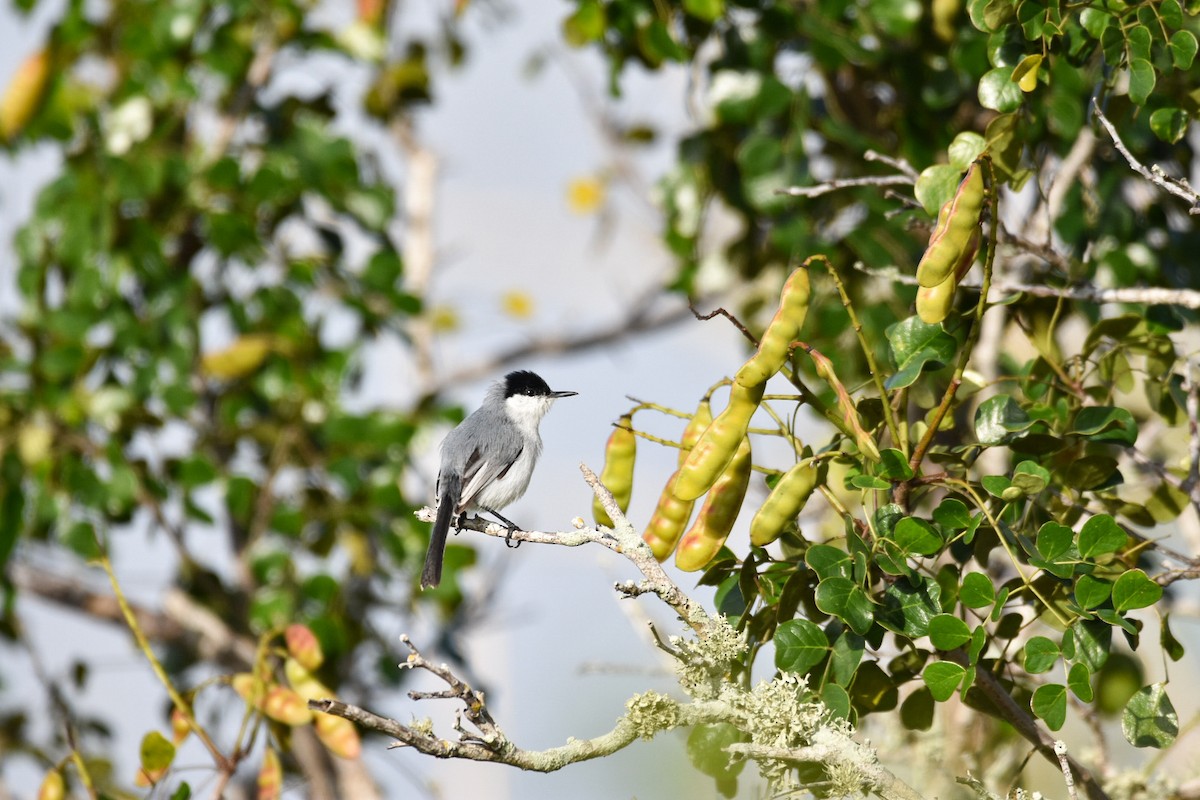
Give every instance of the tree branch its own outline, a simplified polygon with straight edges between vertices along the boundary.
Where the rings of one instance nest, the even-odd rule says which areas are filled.
[[[1147,168],[1129,151],[1112,124],[1102,112],[1096,97],[1092,97],[1093,113],[1113,142],[1115,147],[1132,169],[1140,174],[1147,180],[1165,191],[1182,199],[1191,204],[1187,212],[1191,215],[1200,215],[1200,195],[1190,185],[1186,179],[1169,177],[1157,164]]]
[[[501,763],[532,771],[551,772],[577,762],[608,756],[640,738],[648,739],[662,731],[705,723],[732,722],[762,751],[728,751],[732,754],[756,758],[765,777],[776,780],[790,771],[788,762],[817,760],[838,775],[838,780],[854,780],[857,788],[870,788],[887,800],[918,800],[921,796],[881,765],[872,749],[853,741],[850,726],[833,716],[808,689],[806,679],[788,673],[750,689],[727,679],[730,665],[745,652],[745,638],[721,617],[711,618],[672,581],[618,507],[610,492],[586,465],[579,466],[593,493],[615,522],[614,528],[589,528],[577,517],[574,531],[553,532],[509,531],[497,524],[465,519],[464,528],[519,541],[572,546],[593,542],[626,556],[642,573],[643,581],[617,584],[617,590],[630,597],[653,593],[673,608],[698,635],[696,641],[673,637],[665,650],[678,660],[680,684],[693,699],[684,702],[652,691],[637,695],[626,702],[626,712],[609,732],[588,740],[570,739],[565,745],[541,751],[522,750],[510,741],[487,709],[485,695],[457,677],[446,665],[429,662],[406,636],[401,639],[410,652],[402,667],[429,671],[448,687],[440,691],[410,691],[412,700],[452,699],[463,703],[456,716],[457,742],[437,735],[428,718],[407,725],[333,699],[309,700],[310,709],[338,716],[395,738],[394,747],[411,747],[429,756]],[[416,512],[419,519],[432,520],[432,508]]]

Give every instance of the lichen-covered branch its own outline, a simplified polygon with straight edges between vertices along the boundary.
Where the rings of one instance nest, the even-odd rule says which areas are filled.
[[[613,528],[590,528],[577,518],[574,531],[552,532],[513,531],[478,519],[463,520],[464,528],[517,541],[574,546],[593,542],[625,556],[642,572],[643,580],[618,583],[615,590],[629,598],[652,593],[675,610],[697,636],[672,636],[660,647],[676,659],[679,682],[688,699],[681,700],[651,691],[637,695],[626,702],[626,711],[607,734],[585,740],[570,739],[565,745],[540,751],[524,750],[510,741],[489,710],[484,695],[453,673],[447,665],[430,662],[406,636],[401,639],[410,652],[402,666],[427,671],[445,684],[445,690],[408,692],[413,701],[440,699],[460,702],[454,727],[458,735],[454,740],[436,734],[429,718],[406,724],[330,698],[309,701],[312,710],[339,716],[394,738],[393,747],[410,747],[430,756],[502,763],[530,771],[551,772],[574,763],[610,755],[639,739],[649,739],[663,731],[709,723],[730,723],[740,731],[749,750],[728,749],[731,757],[754,758],[762,775],[776,787],[788,788],[795,779],[794,761],[810,760],[823,765],[834,793],[870,789],[887,800],[918,800],[919,795],[879,763],[873,750],[854,741],[850,724],[834,716],[811,691],[804,677],[786,673],[751,688],[729,679],[730,669],[746,652],[746,638],[721,616],[712,617],[674,583],[618,507],[610,492],[586,465],[580,465],[585,479],[614,522]],[[420,519],[432,520],[432,508],[416,512]]]

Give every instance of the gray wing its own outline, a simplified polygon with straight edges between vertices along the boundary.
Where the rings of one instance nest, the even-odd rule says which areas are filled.
[[[457,506],[460,513],[473,503],[483,488],[504,476],[521,455],[524,443],[518,431],[503,416],[479,409],[447,436],[442,446],[443,454],[442,471],[455,470],[462,478],[462,489]]]

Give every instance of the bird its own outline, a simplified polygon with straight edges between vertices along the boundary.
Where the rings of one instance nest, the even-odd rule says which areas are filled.
[[[512,371],[491,385],[481,405],[443,439],[436,489],[437,510],[421,579],[422,589],[437,587],[440,582],[447,535],[451,526],[460,528],[462,516],[468,511],[486,512],[502,521],[509,528],[509,535],[520,528],[498,512],[524,495],[543,446],[538,425],[556,399],[578,395],[573,391],[555,391],[536,373],[526,370]]]

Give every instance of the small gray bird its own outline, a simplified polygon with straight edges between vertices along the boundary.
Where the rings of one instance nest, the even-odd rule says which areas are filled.
[[[542,447],[538,424],[557,398],[577,395],[572,391],[553,391],[541,377],[531,371],[513,371],[490,387],[481,406],[448,434],[442,444],[437,489],[438,508],[421,580],[422,588],[436,587],[440,583],[446,538],[452,523],[457,527],[462,514],[468,511],[482,511],[497,517],[512,531],[519,528],[497,512],[525,494]]]

